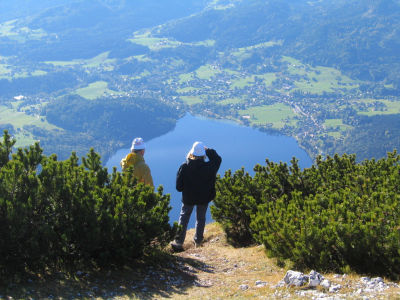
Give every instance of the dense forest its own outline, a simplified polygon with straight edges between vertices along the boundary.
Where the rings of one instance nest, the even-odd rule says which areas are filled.
[[[82,151],[88,148],[95,147],[102,155],[110,153],[123,146],[128,145],[135,136],[140,136],[146,140],[156,137],[173,129],[180,113],[170,106],[153,99],[129,98],[130,97],[113,99],[101,98],[91,101],[77,96],[66,96],[47,105],[44,113],[48,121],[64,130],[55,132],[51,135],[44,133],[38,128],[32,128],[33,132],[40,138],[41,145],[49,150],[45,153],[54,152],[60,154],[60,158],[64,159],[69,156],[74,147],[78,146],[76,150],[79,155],[83,155]],[[59,142],[67,145],[70,140],[72,145],[63,149],[58,148]]]

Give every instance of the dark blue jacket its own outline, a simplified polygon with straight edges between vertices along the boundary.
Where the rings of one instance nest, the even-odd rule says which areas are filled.
[[[177,173],[176,184],[176,189],[180,192],[182,192],[182,199],[183,203],[192,205],[203,204],[207,204],[215,198],[216,193],[215,186],[216,176],[222,160],[221,158],[214,149],[206,149],[206,154],[210,160],[207,163],[202,159],[193,160],[189,159],[181,165]]]

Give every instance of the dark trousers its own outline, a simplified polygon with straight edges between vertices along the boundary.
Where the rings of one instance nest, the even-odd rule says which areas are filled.
[[[208,204],[202,205],[191,205],[182,203],[179,221],[179,225],[182,226],[177,235],[175,241],[180,244],[183,244],[186,236],[187,227],[191,214],[193,210],[194,206],[196,206],[196,219],[195,232],[194,241],[197,243],[202,243],[206,219],[206,215]]]

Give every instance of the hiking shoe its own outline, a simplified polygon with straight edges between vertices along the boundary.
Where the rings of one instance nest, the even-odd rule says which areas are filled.
[[[194,247],[197,248],[198,248],[202,246],[203,242],[201,241],[202,242],[197,242],[194,240],[193,239]]]
[[[172,241],[174,242],[170,242],[172,243],[170,244],[173,250],[177,252],[185,250],[183,249],[183,245],[175,241]]]

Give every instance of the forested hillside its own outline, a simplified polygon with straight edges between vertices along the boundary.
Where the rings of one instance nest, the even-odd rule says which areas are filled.
[[[100,0],[92,1],[44,1],[37,5],[31,1],[2,2],[0,6],[10,13],[0,12],[0,126],[13,132],[19,141],[17,146],[30,145],[36,140],[46,141],[57,140],[57,148],[48,143],[46,149],[65,155],[74,148],[85,153],[89,144],[82,145],[83,140],[94,142],[93,136],[100,136],[107,123],[95,125],[90,132],[81,128],[73,134],[79,137],[75,143],[64,123],[51,119],[46,106],[56,103],[59,98],[80,96],[104,110],[103,99],[110,99],[113,113],[122,107],[119,103],[127,99],[148,99],[157,106],[170,108],[155,113],[156,119],[167,118],[172,126],[162,127],[167,130],[173,127],[173,123],[186,112],[230,120],[266,131],[293,136],[313,159],[319,154],[356,153],[359,160],[381,156],[399,146],[397,122],[391,122],[400,115],[400,26],[400,2],[396,0],[306,1],[261,0],[145,1]],[[107,156],[121,145],[127,146],[127,141],[117,129],[115,133],[115,147],[97,148]],[[152,137],[162,135],[166,130],[147,132],[149,127],[138,135]],[[373,144],[362,137],[371,135],[376,139]],[[379,126],[369,126],[377,120],[381,120]]]
[[[231,48],[242,48],[270,41],[282,41],[281,46],[271,49],[267,49],[269,55],[285,55],[292,56],[308,64],[334,67],[344,71],[348,76],[362,80],[366,80],[398,84],[400,76],[400,63],[399,59],[400,45],[400,6],[399,1],[391,0],[365,1],[354,0],[346,1],[269,1],[252,0],[239,2],[234,8],[227,10],[207,10],[193,17],[171,22],[162,28],[157,34],[174,38],[184,42],[193,42],[211,39],[216,41],[215,47],[219,50],[225,50]]]

